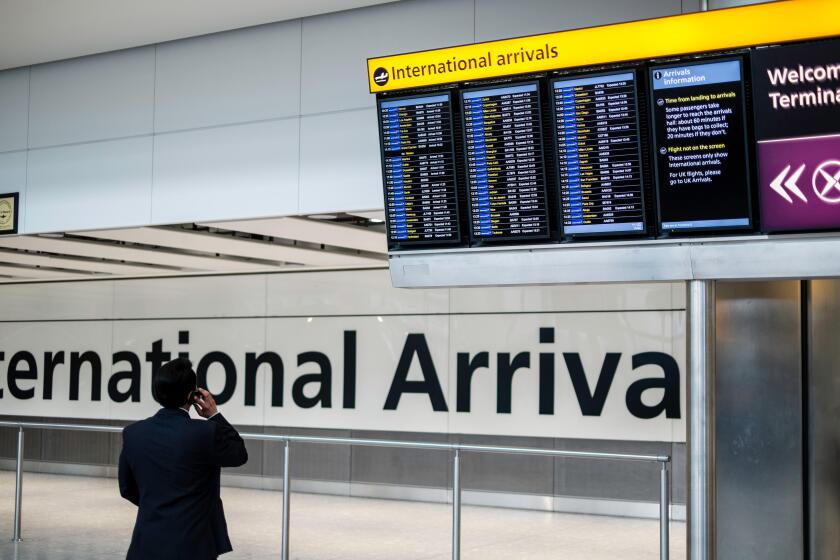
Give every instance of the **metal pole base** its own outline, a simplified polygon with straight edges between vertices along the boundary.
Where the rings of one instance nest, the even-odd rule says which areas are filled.
[[[24,448],[24,432],[23,427],[19,427],[17,437],[16,475],[15,502],[12,542],[21,542],[22,530],[22,495]]]
[[[283,497],[282,512],[281,560],[289,560],[290,556],[290,498],[291,490],[290,483],[291,479],[290,470],[290,442],[286,439],[284,447]]]
[[[670,537],[669,533],[670,527],[670,487],[669,462],[662,462],[660,468],[660,560],[669,560],[670,552]]]
[[[452,560],[460,560],[461,554],[461,483],[460,476],[461,472],[460,465],[460,451],[457,447],[454,451],[453,462],[453,489],[452,512]]]

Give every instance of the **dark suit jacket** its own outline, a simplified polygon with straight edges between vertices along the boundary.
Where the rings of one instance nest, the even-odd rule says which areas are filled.
[[[240,466],[248,462],[244,442],[235,429],[219,413],[208,421],[191,419],[184,410],[163,408],[153,417],[127,426],[123,431],[123,447],[119,463],[119,484],[121,496],[139,507],[127,560],[209,560],[232,550],[220,497],[220,468]]]

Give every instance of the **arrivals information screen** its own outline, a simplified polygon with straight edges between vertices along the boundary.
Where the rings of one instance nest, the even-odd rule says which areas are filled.
[[[645,222],[635,78],[633,71],[622,73],[562,79],[552,82],[553,104],[557,145],[557,157],[563,233],[567,235],[640,233],[645,231]]]
[[[472,235],[474,239],[483,240],[495,239],[501,240],[545,238],[549,236],[549,223],[542,141],[539,92],[537,83],[525,83],[489,89],[462,91],[464,128]]]
[[[420,97],[383,100],[379,103],[380,136],[382,143],[388,234],[390,243],[403,245],[447,243],[460,242],[458,211],[458,203],[454,154],[451,97],[447,93]]]
[[[657,188],[661,229],[665,232],[751,228],[750,182],[747,155],[742,61],[733,59],[655,68],[650,69],[654,120],[654,156],[656,160]]]

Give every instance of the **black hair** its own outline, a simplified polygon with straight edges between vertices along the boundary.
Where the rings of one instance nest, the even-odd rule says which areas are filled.
[[[197,379],[190,360],[183,358],[178,358],[165,364],[153,375],[152,384],[153,398],[165,408],[179,408],[187,403],[191,392],[195,390],[197,383]]]

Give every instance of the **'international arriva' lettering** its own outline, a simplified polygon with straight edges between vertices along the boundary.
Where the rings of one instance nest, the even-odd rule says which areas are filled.
[[[141,394],[141,360],[149,364],[153,373],[176,356],[189,357],[189,331],[180,331],[178,336],[179,352],[165,349],[163,339],[155,340],[143,357],[131,351],[117,351],[111,357],[111,373],[105,384],[103,377],[103,359],[96,351],[70,352],[63,350],[46,351],[38,357],[26,350],[16,351],[6,358],[7,352],[0,351],[0,367],[6,365],[6,386],[8,397],[0,387],[0,398],[27,400],[36,398],[36,382],[40,379],[41,398],[46,401],[53,400],[54,379],[66,371],[69,376],[69,401],[80,401],[80,381],[83,374],[91,376],[90,401],[101,401],[104,387],[110,400],[117,403],[152,398]],[[487,351],[457,353],[455,408],[456,412],[471,412],[472,378],[496,370],[496,414],[511,414],[514,376],[538,375],[539,411],[542,415],[554,415],[557,356],[553,347],[555,337],[554,328],[539,328],[539,343],[546,346],[535,358],[531,352],[497,352],[494,357]],[[638,379],[627,388],[624,401],[629,412],[637,418],[652,419],[664,413],[667,418],[680,418],[680,373],[677,361],[669,354],[653,351],[636,353],[629,357],[633,371],[648,366],[655,375]],[[426,336],[422,333],[408,333],[404,342],[387,395],[383,395],[383,410],[396,410],[404,393],[426,395],[434,412],[447,412],[453,403],[447,403]],[[587,375],[579,352],[562,352],[561,356],[581,413],[585,416],[600,416],[623,357],[621,352],[606,352],[597,375]],[[314,365],[316,372],[299,374],[292,383],[291,394],[295,406],[302,408],[333,408],[333,366],[327,354],[317,351],[307,351],[296,354],[296,366],[311,371]],[[271,407],[283,407],[287,363],[276,351],[245,354],[244,381],[244,406],[256,406],[258,371],[268,372],[271,377]],[[195,368],[200,386],[206,386],[210,366],[220,367],[224,374],[223,388],[215,398],[222,405],[231,399],[240,380],[235,361],[228,353],[216,349],[197,359]],[[347,329],[343,334],[342,384],[341,407],[348,410],[356,408],[357,331]],[[409,380],[409,369],[416,363],[423,378]],[[588,379],[596,379],[592,388]]]
[[[407,65],[403,67],[391,67],[391,75],[394,80],[398,80],[433,75],[452,73],[469,69],[484,68],[495,66],[501,67],[528,62],[557,58],[559,53],[557,47],[546,44],[540,49],[528,49],[522,48],[518,50],[494,55],[489,50],[485,55],[465,58],[452,57],[442,61],[416,65]]]

